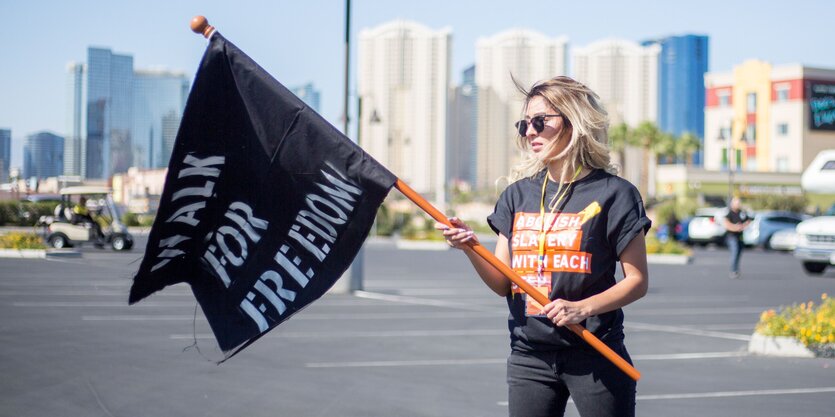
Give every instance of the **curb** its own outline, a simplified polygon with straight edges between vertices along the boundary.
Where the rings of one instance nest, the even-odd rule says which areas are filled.
[[[767,336],[754,332],[748,344],[748,352],[754,354],[768,356],[790,357],[811,358],[816,357],[815,353],[793,337],[781,336]]]
[[[650,264],[677,265],[684,265],[692,263],[692,256],[687,255],[669,254],[647,254],[647,263]]]
[[[398,239],[396,242],[396,246],[398,249],[413,250],[428,250],[437,251],[448,250],[450,247],[443,241],[428,241],[414,240]]]
[[[73,249],[0,249],[0,258],[27,259],[65,258],[79,258],[83,255],[77,250]]]

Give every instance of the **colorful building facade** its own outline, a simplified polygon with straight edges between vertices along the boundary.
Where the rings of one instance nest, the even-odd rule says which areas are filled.
[[[822,149],[835,149],[835,69],[812,68],[799,65],[773,66],[768,62],[752,60],[735,67],[732,72],[705,74],[705,154],[704,167],[708,170],[728,170],[758,172],[801,173]]]

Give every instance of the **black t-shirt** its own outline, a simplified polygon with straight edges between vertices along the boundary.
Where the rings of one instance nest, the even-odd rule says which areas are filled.
[[[511,184],[500,196],[494,211],[487,220],[493,230],[507,237],[512,262],[511,267],[537,289],[548,294],[550,299],[580,300],[602,292],[616,284],[615,273],[619,256],[630,241],[640,233],[648,231],[651,223],[646,214],[640,194],[632,183],[599,169],[572,184],[563,200],[552,215],[547,206],[560,187],[551,180],[547,186],[545,200],[546,206],[544,227],[540,214],[544,171]],[[507,298],[510,313],[508,324],[511,335],[511,347],[515,350],[554,350],[571,347],[589,349],[586,343],[567,328],[554,326],[545,316],[538,315],[541,306],[525,294],[513,283],[513,290]],[[623,339],[623,311],[617,310],[590,317],[581,324],[605,342],[612,343]],[[543,274],[539,277],[539,237],[543,227],[546,232]]]
[[[750,216],[746,212],[742,210],[738,211],[729,210],[729,211],[726,217],[729,222],[733,224],[742,224],[750,220]],[[728,231],[728,233],[739,237],[742,235],[742,232]]]

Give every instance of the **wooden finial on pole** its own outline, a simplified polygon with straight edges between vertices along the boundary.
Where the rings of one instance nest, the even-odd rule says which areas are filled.
[[[209,24],[207,19],[201,15],[196,15],[191,21],[190,26],[193,32],[200,34],[202,34],[205,38],[209,38],[212,33],[214,32],[215,28]]]

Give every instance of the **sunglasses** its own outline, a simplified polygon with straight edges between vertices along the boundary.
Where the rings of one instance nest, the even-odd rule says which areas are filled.
[[[529,122],[523,119],[515,123],[515,125],[518,130],[519,135],[523,137],[527,135],[528,123],[532,125],[537,134],[541,134],[544,129],[545,125],[545,119],[552,117],[562,117],[562,114],[546,114],[544,115],[538,115],[531,118]]]

